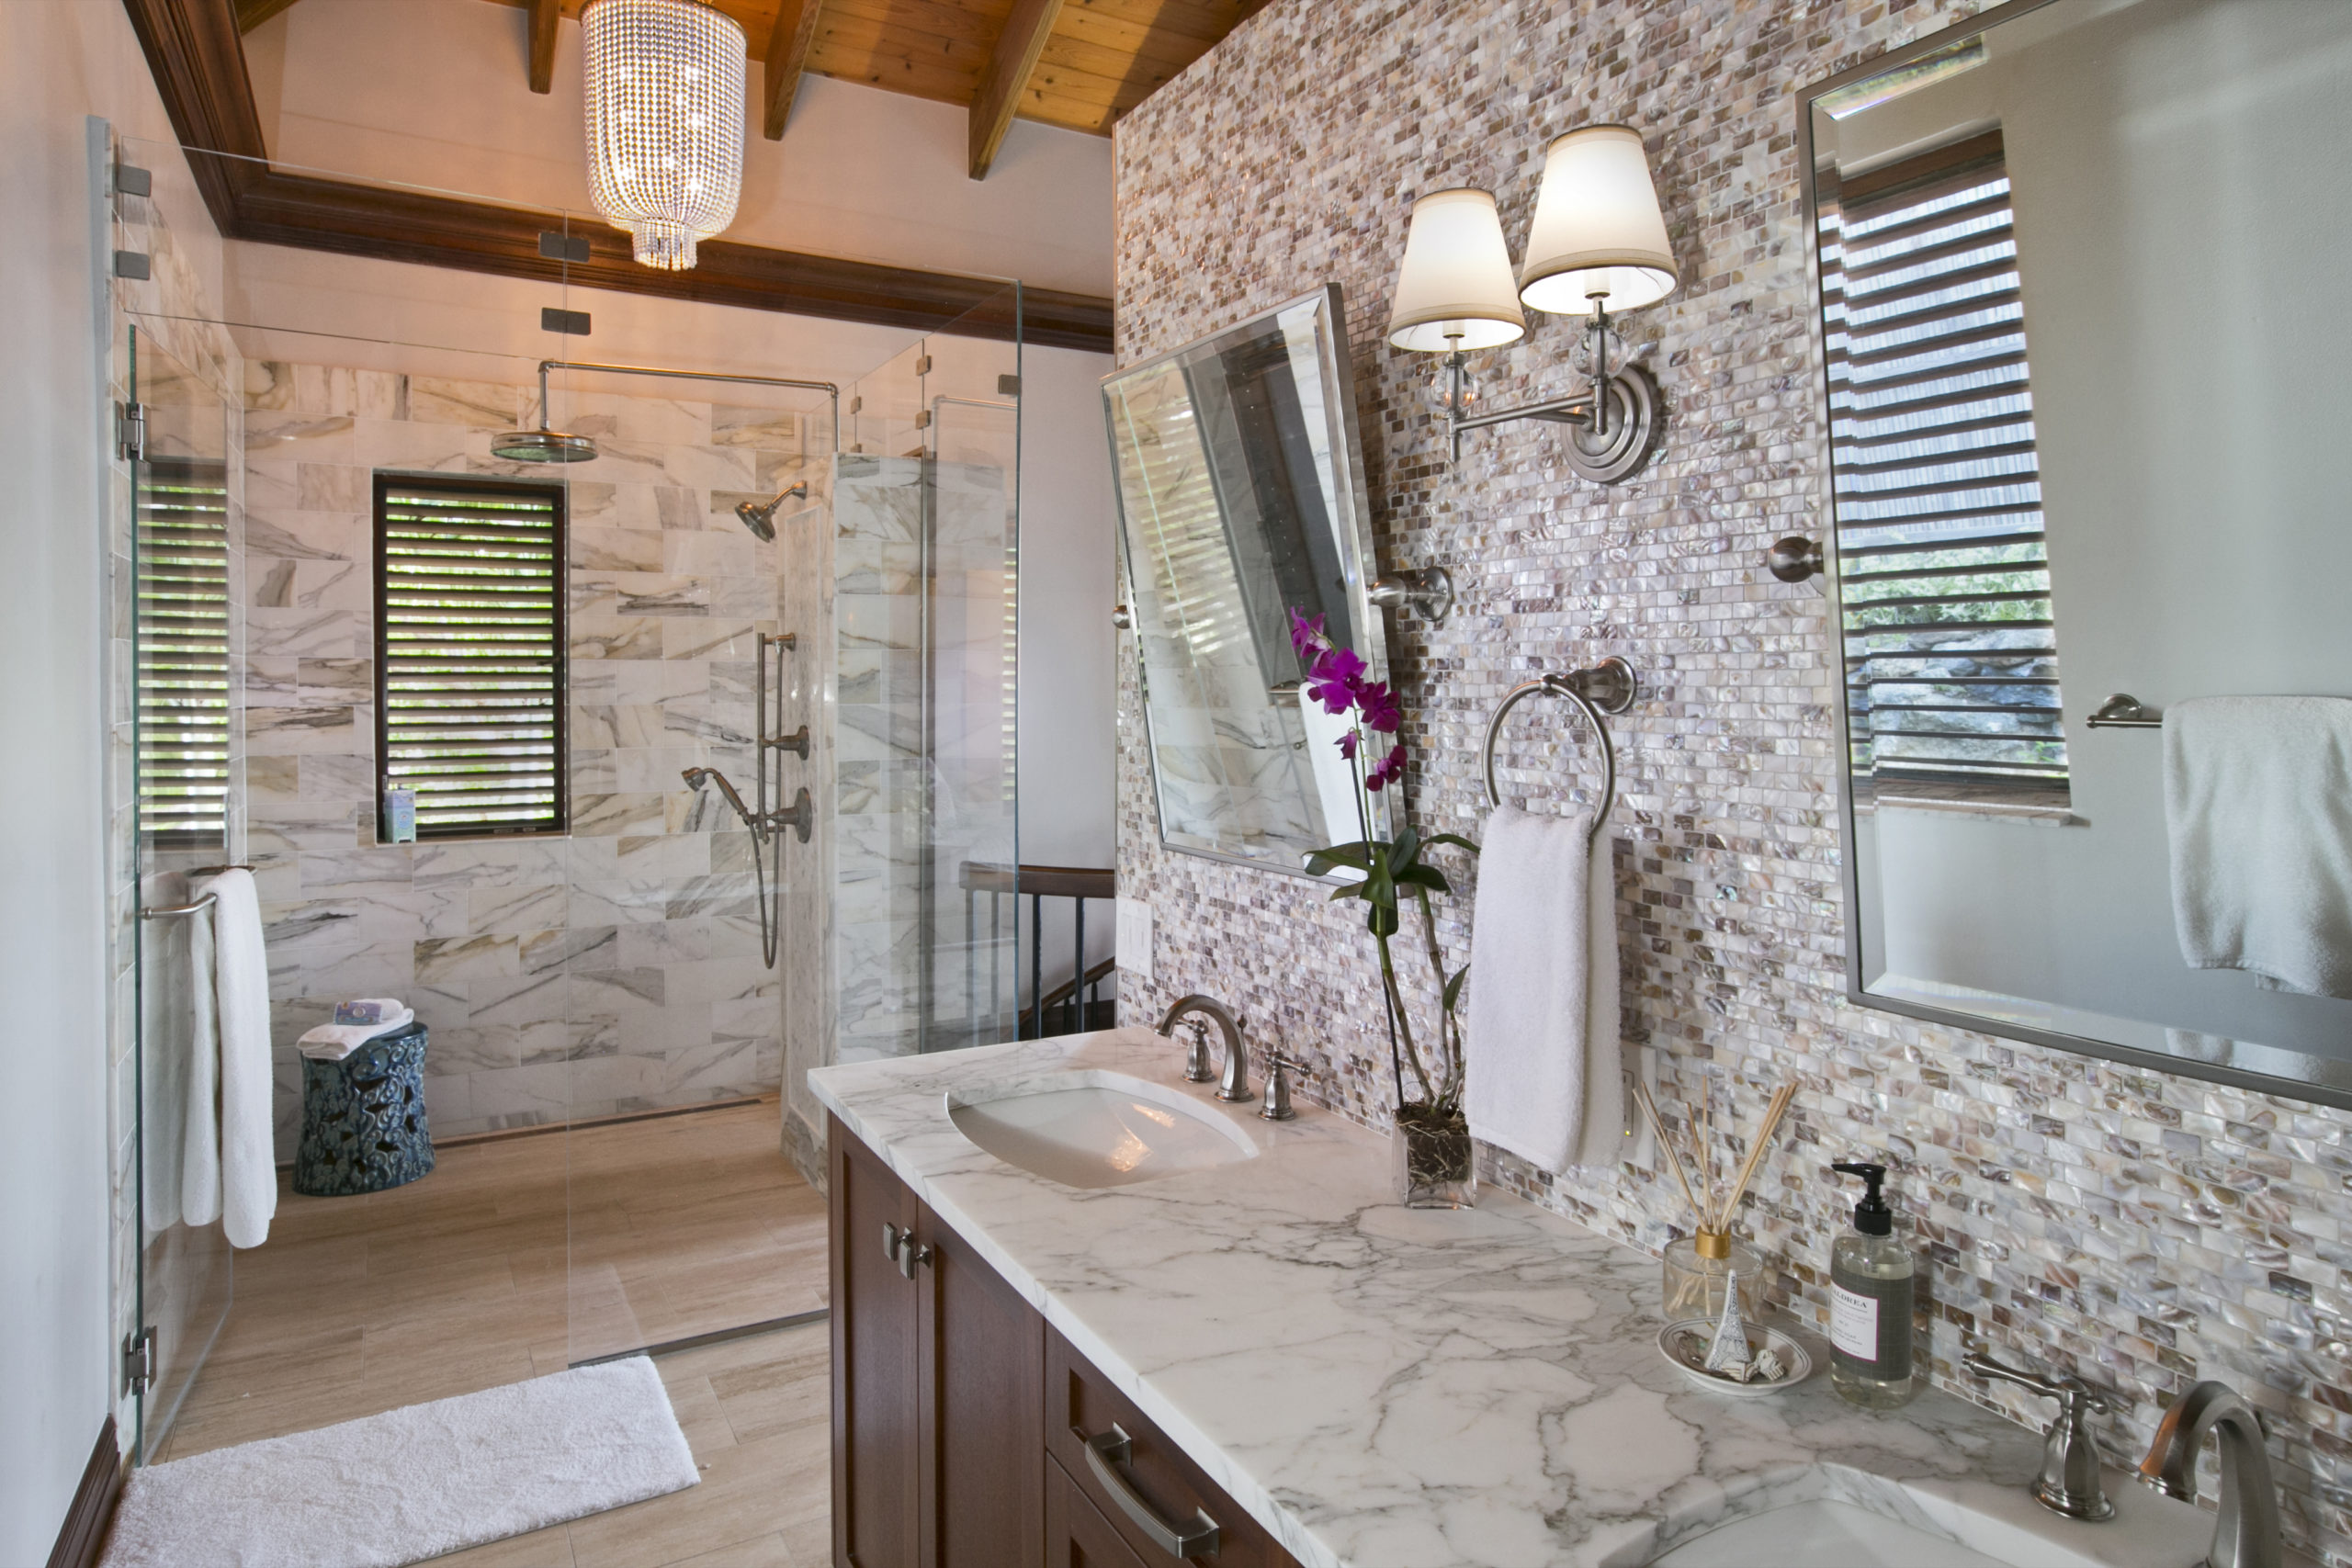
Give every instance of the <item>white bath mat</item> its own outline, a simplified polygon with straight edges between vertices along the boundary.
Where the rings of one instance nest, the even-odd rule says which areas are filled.
[[[102,1568],[392,1568],[695,1485],[698,1470],[650,1359],[637,1357],[400,1409],[304,1433],[238,1445],[133,1472],[118,1510]]]

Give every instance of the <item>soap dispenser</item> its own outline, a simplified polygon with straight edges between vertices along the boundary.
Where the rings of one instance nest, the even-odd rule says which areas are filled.
[[[1838,1237],[1833,1247],[1831,1306],[1832,1382],[1838,1393],[1849,1404],[1882,1411],[1905,1405],[1916,1395],[1912,1367],[1915,1263],[1909,1250],[1893,1235],[1893,1215],[1882,1195],[1886,1168],[1876,1163],[1838,1162],[1832,1170],[1863,1179],[1867,1190],[1853,1211],[1853,1230]]]

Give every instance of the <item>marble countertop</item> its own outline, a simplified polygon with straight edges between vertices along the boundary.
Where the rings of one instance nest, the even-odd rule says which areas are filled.
[[[1471,1212],[1412,1212],[1394,1204],[1388,1139],[1312,1106],[1277,1125],[1181,1080],[1181,1049],[1139,1028],[820,1069],[809,1077],[819,1099],[1307,1568],[1622,1568],[1742,1515],[1811,1497],[1849,1501],[1951,1539],[1937,1515],[1947,1503],[1991,1512],[2030,1531],[2065,1530],[2067,1547],[2115,1564],[2199,1560],[2211,1522],[2184,1532],[2177,1505],[2109,1476],[2121,1517],[2108,1526],[2070,1526],[2040,1510],[2025,1491],[2040,1462],[2037,1434],[1934,1389],[1892,1416],[1846,1406],[1829,1386],[1826,1347],[1808,1337],[1816,1368],[1805,1384],[1768,1399],[1735,1400],[1692,1389],[1657,1354],[1660,1273],[1657,1259],[1489,1188]],[[1007,1166],[967,1141],[947,1117],[947,1099],[1090,1067],[1171,1087],[1247,1133],[1259,1157],[1120,1188],[1080,1191]]]

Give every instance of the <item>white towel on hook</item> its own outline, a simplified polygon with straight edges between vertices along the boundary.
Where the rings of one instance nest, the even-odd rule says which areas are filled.
[[[234,1247],[259,1247],[266,1238],[277,1195],[272,1120],[274,1092],[267,963],[254,881],[249,871],[231,868],[199,883],[195,896],[211,893],[212,993],[217,1006],[220,1118],[219,1172],[220,1214],[226,1237]]]
[[[1538,816],[1498,806],[1486,822],[1474,916],[1464,1104],[1473,1135],[1555,1173],[1578,1164],[1614,1165],[1623,1134],[1615,897],[1610,842],[1605,833],[1592,834],[1590,816]]]

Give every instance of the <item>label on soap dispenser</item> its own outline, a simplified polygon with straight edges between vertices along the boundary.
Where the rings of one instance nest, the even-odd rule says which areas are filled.
[[[1853,1292],[1842,1284],[1832,1283],[1831,1341],[1837,1350],[1861,1361],[1875,1363],[1879,1358],[1880,1338],[1879,1325],[1881,1303],[1878,1299]]]

